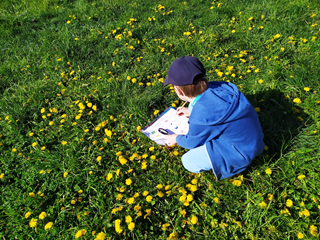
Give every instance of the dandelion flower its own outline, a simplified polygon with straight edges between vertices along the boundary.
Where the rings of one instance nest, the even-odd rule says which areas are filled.
[[[44,212],[43,212],[39,215],[39,219],[43,219],[48,215]]]
[[[198,223],[198,220],[197,216],[192,215],[191,219],[191,223],[194,224]]]
[[[299,98],[294,98],[293,102],[298,103],[298,104],[302,102],[301,101]]]
[[[125,222],[128,223],[132,222],[132,217],[128,215],[127,217],[126,215]]]
[[[105,233],[101,232],[96,236],[95,240],[104,240],[106,235]]]
[[[139,210],[140,212],[141,206],[139,206],[139,204],[135,206],[134,209],[134,210],[138,212]]]
[[[299,180],[303,180],[306,176],[304,175],[299,175],[298,178]]]
[[[159,190],[157,194],[159,197],[163,197],[164,195],[165,194],[160,191]]]
[[[310,215],[310,214],[309,210],[306,209],[302,212],[304,216],[309,217]]]
[[[313,225],[311,225],[309,229],[309,231],[313,236],[317,236],[318,234],[317,227]]]
[[[270,175],[272,172],[273,171],[269,168],[265,170],[266,174]]]
[[[180,210],[180,213],[184,218],[186,214],[186,211],[184,210]]]
[[[101,161],[102,157],[100,156],[98,156],[96,160],[99,162]]]
[[[135,199],[132,197],[128,199],[127,203],[131,205],[132,204],[134,203]]]
[[[114,174],[110,173],[107,175],[107,180],[110,181],[112,179],[113,175]]]
[[[135,228],[135,224],[132,222],[131,221],[128,225],[128,229],[131,231]]]
[[[143,196],[147,196],[149,192],[148,191],[144,191],[142,194]]]
[[[293,205],[293,204],[292,200],[288,199],[287,198],[286,205],[288,207],[292,207]]]
[[[168,239],[178,239],[179,236],[177,232],[173,232],[169,235]]]
[[[53,226],[53,222],[49,222],[45,225],[44,229],[46,230],[49,229]]]
[[[68,172],[64,172],[63,176],[66,178],[68,174]]]
[[[149,202],[151,202],[153,198],[153,197],[149,195],[149,196],[146,197],[146,201]]]
[[[303,239],[304,237],[304,233],[303,235],[300,231],[297,235],[298,239]]]
[[[76,234],[75,237],[76,238],[78,238],[85,235],[87,231],[84,229],[79,230]]]
[[[32,218],[29,223],[29,226],[32,228],[36,227],[37,223],[38,220],[33,218]]]
[[[127,179],[126,180],[126,185],[131,185],[132,184],[132,180],[129,178]]]
[[[258,205],[263,209],[267,207],[267,204],[263,201]]]
[[[195,185],[191,185],[189,189],[192,193],[193,192],[197,191],[197,186]]]
[[[31,214],[31,212],[27,212],[25,215],[25,218],[28,218]]]
[[[273,195],[272,194],[268,194],[268,197],[267,197],[270,202],[273,198]]]

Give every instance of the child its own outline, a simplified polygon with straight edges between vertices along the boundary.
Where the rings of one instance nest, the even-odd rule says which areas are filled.
[[[185,135],[168,135],[167,138],[169,145],[177,144],[184,148],[191,149],[181,157],[183,165],[188,171],[196,173],[212,169],[215,175],[218,180],[230,177],[245,170],[256,156],[262,153],[264,147],[262,130],[259,121],[258,117],[253,107],[243,94],[240,92],[234,84],[226,82],[207,82],[205,75],[205,69],[199,60],[190,56],[183,56],[173,62],[168,71],[168,75],[164,82],[165,85],[171,84],[179,98],[190,103],[188,108],[178,108],[176,113],[180,116],[183,115],[189,117],[189,132]]]

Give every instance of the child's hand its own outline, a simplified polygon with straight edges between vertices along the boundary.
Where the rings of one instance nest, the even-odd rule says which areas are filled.
[[[190,115],[190,113],[188,109],[184,107],[181,107],[177,108],[176,114],[179,116],[184,116],[189,117]]]
[[[166,141],[168,144],[168,146],[171,146],[177,143],[176,141],[176,137],[179,136],[177,134],[173,134],[171,135],[167,135],[167,141]]]

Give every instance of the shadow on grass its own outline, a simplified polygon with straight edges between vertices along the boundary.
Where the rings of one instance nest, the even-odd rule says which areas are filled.
[[[267,148],[264,152],[253,161],[251,165],[244,173],[245,174],[252,170],[252,168],[262,165],[267,161],[273,162],[284,154],[290,151],[290,143],[304,126],[304,122],[308,117],[308,115],[290,99],[286,97],[283,93],[278,90],[270,90],[251,95],[245,95],[254,107],[257,107],[261,110],[258,113],[264,136],[264,142]]]

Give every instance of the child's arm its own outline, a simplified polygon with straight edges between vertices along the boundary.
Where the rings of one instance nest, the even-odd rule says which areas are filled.
[[[222,130],[217,128],[218,127],[206,127],[194,124],[190,124],[189,128],[189,132],[185,135],[180,135],[176,136],[176,141],[178,145],[184,148],[191,149],[202,145],[209,141],[221,133]]]

